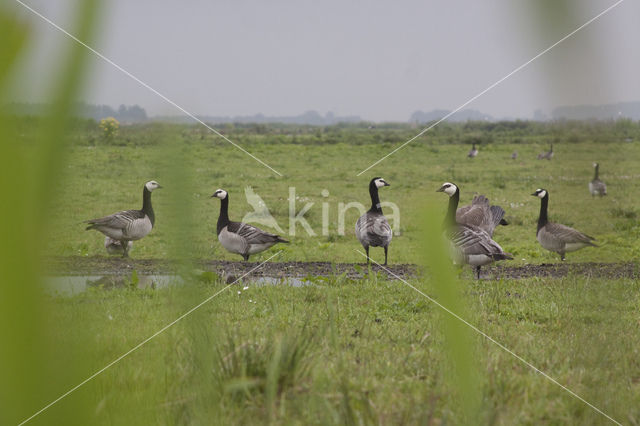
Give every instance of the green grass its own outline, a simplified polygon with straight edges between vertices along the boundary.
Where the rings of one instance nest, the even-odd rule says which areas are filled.
[[[337,277],[313,280],[314,287],[294,288],[283,286],[251,287],[239,295],[242,283],[234,286],[84,386],[69,398],[85,397],[88,413],[85,421],[92,424],[349,424],[459,424],[463,421],[460,394],[447,379],[451,366],[444,350],[443,322],[447,314],[401,282],[373,278],[357,281]],[[636,425],[640,420],[640,377],[638,317],[640,283],[629,280],[586,280],[580,276],[567,279],[465,282],[465,299],[469,305],[466,319],[619,421]],[[87,372],[56,386],[59,394],[96,371],[223,286],[197,282],[156,291],[127,289],[112,291],[94,289],[74,297],[50,299],[50,320],[57,325],[51,337],[57,344],[51,355],[62,367],[77,356],[85,359]],[[479,370],[481,405],[475,424],[606,424],[606,419],[502,350],[475,333],[471,333],[472,350]],[[33,424],[47,424],[47,418],[70,401],[62,401],[40,416]],[[431,294],[433,282],[412,281],[421,290]],[[33,400],[34,411],[48,400]]]
[[[147,180],[155,179],[167,188],[154,193],[153,200],[157,218],[156,226],[151,234],[135,244],[134,258],[165,258],[175,254],[177,236],[188,233],[182,256],[203,259],[240,259],[221,248],[214,233],[220,200],[208,198],[219,187],[230,192],[230,213],[232,220],[239,220],[254,209],[245,201],[244,188],[249,185],[261,196],[285,233],[289,231],[289,187],[296,187],[295,213],[309,203],[314,203],[305,217],[317,236],[310,236],[299,224],[289,246],[282,246],[281,260],[361,262],[353,226],[359,214],[353,207],[344,214],[344,235],[338,235],[338,203],[360,202],[368,208],[370,203],[367,184],[373,176],[384,176],[392,185],[381,190],[381,200],[395,203],[399,209],[400,223],[390,248],[390,262],[395,263],[416,263],[419,257],[419,227],[424,203],[446,210],[447,197],[434,191],[446,180],[461,186],[461,204],[468,204],[475,193],[485,194],[492,202],[504,207],[511,225],[497,229],[495,239],[517,258],[512,264],[555,262],[558,256],[542,249],[534,238],[540,201],[529,194],[542,186],[550,191],[550,218],[596,237],[602,247],[568,254],[568,262],[601,261],[615,262],[637,259],[640,254],[638,216],[640,210],[634,196],[640,189],[637,168],[640,144],[611,141],[605,145],[590,139],[586,123],[582,128],[583,136],[579,143],[556,142],[554,160],[535,160],[537,153],[547,149],[546,139],[534,134],[528,139],[519,138],[517,145],[509,138],[481,147],[479,156],[472,160],[466,158],[467,145],[447,143],[449,137],[464,140],[463,126],[415,141],[359,178],[356,174],[393,149],[398,141],[406,140],[415,130],[405,128],[394,133],[393,143],[362,141],[361,130],[343,131],[335,137],[326,128],[319,141],[313,133],[297,135],[299,143],[294,143],[281,134],[260,134],[230,133],[229,137],[285,175],[279,177],[224,141],[204,134],[195,126],[158,125],[122,127],[117,140],[107,144],[90,128],[76,130],[63,185],[49,189],[55,192],[58,201],[52,213],[55,225],[46,250],[53,255],[104,256],[103,238],[98,232],[85,232],[79,222],[141,205],[141,187]],[[602,199],[592,199],[586,186],[592,177],[594,160],[601,163],[601,177],[608,185],[609,195]],[[328,205],[328,235],[322,235],[323,202]],[[518,149],[520,159],[511,161],[510,153]],[[382,260],[381,250],[372,249],[374,258]],[[266,259],[272,252],[268,251],[253,259]]]

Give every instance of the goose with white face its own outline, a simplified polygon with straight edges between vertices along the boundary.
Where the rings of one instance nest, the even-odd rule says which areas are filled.
[[[145,187],[149,192],[153,192],[156,189],[161,189],[162,187],[157,181],[151,180],[152,181],[148,181],[145,185]]]
[[[457,187],[455,184],[449,182],[445,182],[436,192],[444,192],[450,197],[454,195],[456,193]]]
[[[544,199],[547,194],[547,191],[544,189],[538,189],[532,194],[530,195],[536,196],[542,199],[543,197]]]
[[[374,181],[377,188],[379,188],[385,186],[390,186],[390,184],[386,182],[383,178],[378,178]]]
[[[220,199],[224,199],[228,196],[227,191],[226,191],[222,189],[217,189],[212,196]]]

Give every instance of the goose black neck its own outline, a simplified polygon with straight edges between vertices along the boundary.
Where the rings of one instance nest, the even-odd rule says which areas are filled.
[[[594,180],[597,180],[599,177],[599,164],[596,164],[595,169],[595,173]]]
[[[228,211],[229,195],[228,195],[223,199],[221,199],[220,210],[219,217],[217,223],[217,234],[219,235],[223,228],[227,226],[230,222],[228,215]]]
[[[376,186],[375,181],[370,182],[369,190],[370,194],[372,203],[372,205],[369,211],[372,212],[382,213],[378,191],[378,187]]]
[[[548,201],[549,197],[548,192],[541,200],[541,205],[537,228],[538,232],[542,227],[546,225],[548,221],[547,211],[548,207]]]
[[[148,216],[153,227],[155,221],[155,217],[154,212],[152,207],[151,196],[151,191],[148,190],[146,185],[143,190],[143,201],[142,212],[147,216]]]
[[[449,199],[448,209],[446,215],[445,219],[445,223],[449,226],[454,226],[456,223],[456,213],[459,202],[460,192],[458,187],[455,192]]]

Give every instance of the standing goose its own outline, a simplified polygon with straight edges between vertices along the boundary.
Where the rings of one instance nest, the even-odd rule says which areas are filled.
[[[458,208],[456,212],[456,222],[463,225],[475,226],[485,231],[492,237],[495,229],[498,225],[507,225],[508,223],[504,220],[505,210],[499,206],[490,206],[489,200],[483,195],[476,195],[473,199],[471,205]]]
[[[592,242],[596,239],[591,237],[565,225],[549,222],[547,214],[549,195],[547,190],[543,189],[537,189],[532,195],[541,198],[541,205],[537,228],[537,239],[542,247],[550,251],[558,253],[563,261],[565,260],[565,253],[575,251],[588,246],[598,247]]]
[[[369,250],[370,246],[384,248],[385,258],[384,265],[387,265],[388,247],[392,238],[392,230],[385,216],[383,215],[378,194],[378,188],[385,186],[391,186],[382,177],[375,177],[370,181],[369,190],[372,204],[370,209],[357,220],[355,227],[355,232],[358,239],[366,251],[367,259],[367,263],[370,263]]]
[[[547,152],[539,153],[537,159],[539,160],[544,159],[551,160],[554,154],[553,151],[553,144],[550,144],[550,150]]]
[[[514,259],[511,255],[503,251],[499,244],[492,240],[489,234],[481,228],[471,225],[461,224],[456,221],[456,214],[460,193],[459,188],[453,183],[445,182],[436,192],[444,192],[450,197],[448,209],[445,219],[445,231],[452,245],[452,249],[454,260],[457,264],[465,263],[475,267],[477,279],[480,279],[480,267],[498,260]]]
[[[128,252],[131,247],[130,242],[141,239],[151,231],[155,222],[155,217],[151,201],[151,193],[156,189],[162,188],[157,182],[152,180],[146,183],[143,188],[143,205],[141,210],[131,210],[121,211],[105,217],[86,221],[83,223],[88,223],[86,230],[94,229],[99,231],[111,239],[119,241],[122,248],[123,257],[128,257]],[[105,241],[105,247],[109,250],[107,246],[107,241]]]
[[[607,195],[607,191],[605,183],[599,179],[599,164],[594,162],[593,167],[595,168],[595,172],[594,179],[589,182],[589,190],[592,196],[597,195],[601,197]]]
[[[472,148],[469,152],[468,155],[469,158],[473,158],[477,156],[479,151],[478,150],[475,143],[473,143]]]
[[[229,221],[228,212],[229,197],[227,191],[221,189],[217,189],[212,196],[221,199],[221,204],[219,216],[217,223],[217,231],[218,239],[222,245],[227,251],[241,255],[245,261],[249,261],[249,256],[263,251],[271,247],[277,243],[289,243],[289,241],[285,240],[279,236],[262,230],[246,223]]]
[[[511,159],[514,160],[516,160],[518,156],[518,152],[516,151],[514,151],[511,155]]]

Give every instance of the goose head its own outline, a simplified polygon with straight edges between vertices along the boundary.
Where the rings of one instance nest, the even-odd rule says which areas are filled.
[[[594,168],[596,168],[600,165],[596,162],[594,162],[593,165]]]
[[[444,192],[450,197],[454,195],[458,189],[458,187],[454,184],[449,182],[445,182],[436,192]]]
[[[390,184],[380,177],[374,177],[370,182],[370,186],[376,185],[374,186],[377,188],[379,188],[385,186],[390,186]]]
[[[214,197],[218,198],[223,199],[227,198],[228,192],[222,189],[217,189],[213,194],[211,197],[213,198]]]
[[[536,196],[542,199],[548,196],[548,194],[547,190],[543,189],[537,189],[534,193],[530,194],[533,196]]]
[[[145,187],[149,192],[153,192],[156,189],[160,189],[163,187],[155,181],[154,180],[150,180],[152,181],[148,181],[145,185]]]

